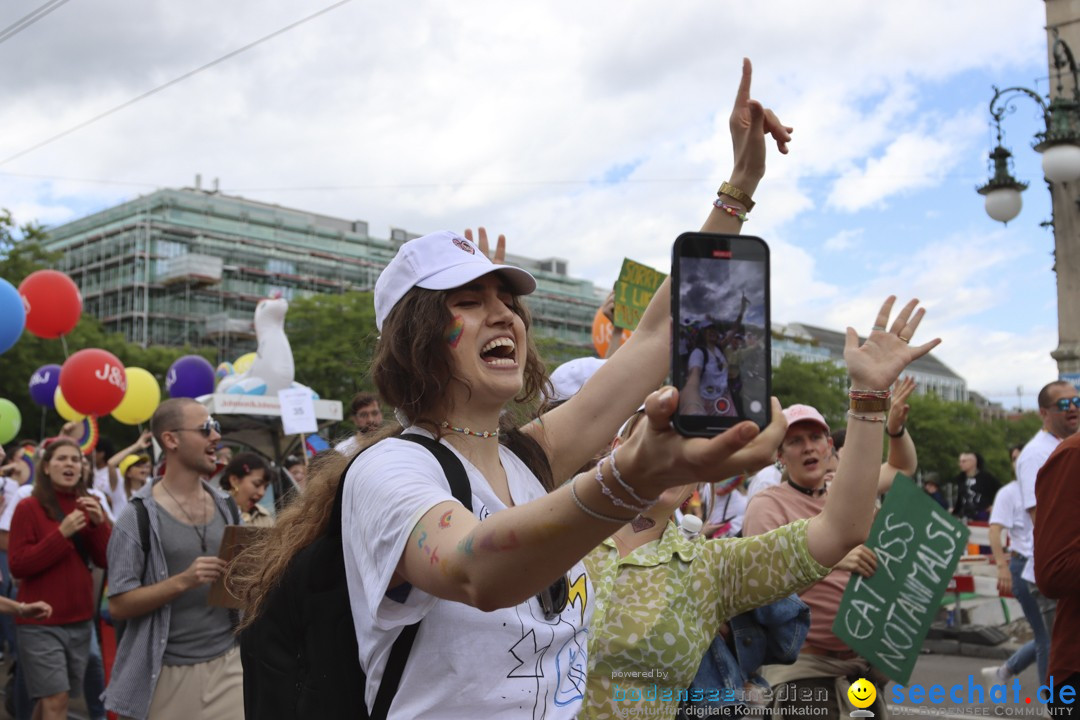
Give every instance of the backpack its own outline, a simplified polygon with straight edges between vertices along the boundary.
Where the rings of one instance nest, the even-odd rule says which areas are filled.
[[[341,522],[343,497],[348,466],[342,474],[330,519],[324,533],[292,558],[278,585],[267,595],[259,618],[241,634],[245,716],[262,720],[288,720],[334,718],[385,719],[397,690],[420,623],[405,627],[393,644],[370,716],[365,701],[366,676],[361,667],[346,578]],[[399,439],[415,442],[429,450],[439,461],[454,497],[472,512],[471,488],[463,465],[454,453],[434,439],[414,434],[402,434]]]

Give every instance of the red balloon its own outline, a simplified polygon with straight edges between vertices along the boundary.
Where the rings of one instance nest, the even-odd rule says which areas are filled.
[[[54,339],[67,334],[78,324],[82,310],[82,299],[78,288],[67,274],[53,270],[38,270],[27,276],[19,286],[18,290],[26,309],[26,329],[36,336],[47,339]]]
[[[104,416],[112,412],[121,402],[127,389],[126,369],[113,354],[101,349],[85,349],[72,354],[61,367],[59,383],[64,399],[74,410],[85,415]]]

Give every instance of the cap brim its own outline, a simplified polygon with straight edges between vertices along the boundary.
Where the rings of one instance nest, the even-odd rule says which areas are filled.
[[[432,290],[448,290],[459,287],[490,273],[499,273],[508,284],[508,289],[515,295],[528,295],[536,290],[536,279],[528,272],[518,267],[507,265],[490,265],[473,262],[467,262],[459,265],[444,269],[416,283],[417,287]]]

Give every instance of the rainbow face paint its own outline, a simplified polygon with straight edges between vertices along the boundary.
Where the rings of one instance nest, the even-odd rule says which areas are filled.
[[[464,327],[464,321],[461,316],[455,315],[452,322],[445,335],[447,342],[451,348],[456,348],[461,338]]]

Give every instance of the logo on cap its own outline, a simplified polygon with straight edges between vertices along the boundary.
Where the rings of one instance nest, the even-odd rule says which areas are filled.
[[[457,246],[458,248],[471,254],[475,254],[475,250],[473,248],[468,242],[457,237],[453,237],[452,240],[453,244]]]

